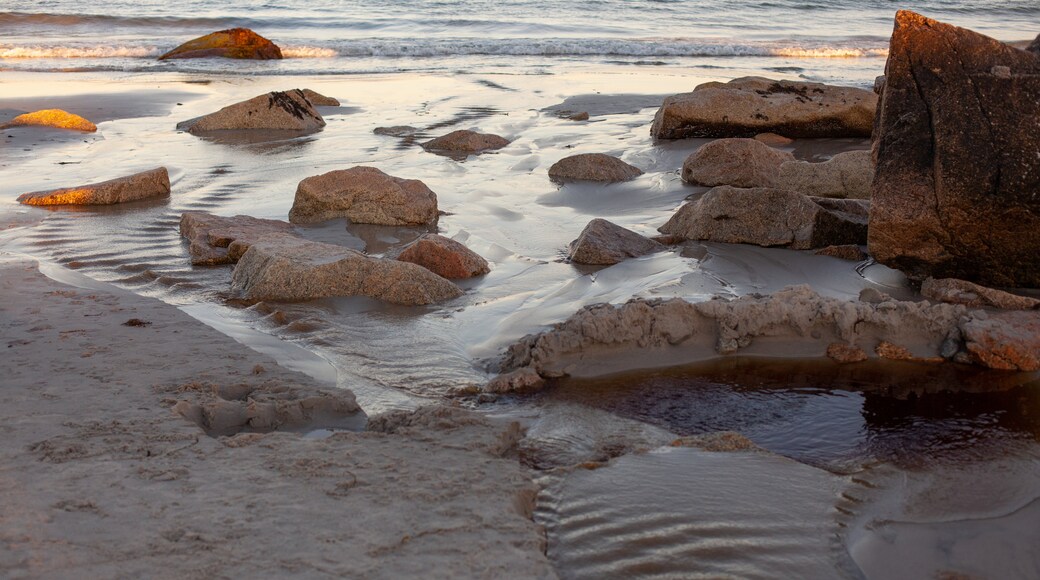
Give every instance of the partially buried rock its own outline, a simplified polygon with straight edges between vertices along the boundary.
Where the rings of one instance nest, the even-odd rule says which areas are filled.
[[[291,224],[278,220],[263,219],[241,215],[230,217],[223,217],[200,211],[189,211],[182,214],[180,222],[180,234],[190,241],[189,251],[193,265],[208,265],[227,264],[236,262],[257,239],[272,233],[290,233],[292,228]]]
[[[340,102],[337,99],[320,94],[310,89],[301,89],[304,95],[313,106],[331,106],[336,107],[340,106]]]
[[[95,124],[80,116],[60,109],[46,109],[18,115],[9,122],[0,125],[0,129],[22,126],[37,126],[88,132],[96,132],[97,128]]]
[[[610,265],[618,263],[628,258],[640,256],[664,250],[665,246],[644,236],[603,219],[596,218],[589,222],[577,239],[570,243],[569,256],[572,262],[593,265]]]
[[[261,60],[283,58],[280,48],[269,40],[246,28],[234,28],[216,32],[191,40],[160,56],[158,60],[216,57]]]
[[[499,149],[509,144],[508,140],[497,135],[481,133],[470,130],[457,130],[422,144],[423,148],[430,151],[441,151],[453,153],[478,153],[483,151]]]
[[[548,171],[549,178],[556,182],[577,181],[621,182],[633,179],[643,174],[642,170],[610,155],[597,153],[575,155],[563,158],[552,165]]]
[[[657,113],[650,131],[653,137],[663,139],[678,139],[696,137],[751,137],[764,132],[773,132],[794,138],[851,137],[870,137],[878,97],[870,91],[855,88],[794,81],[778,81],[760,77],[742,77],[726,83],[710,82],[697,86],[693,92],[667,97]]]
[[[845,244],[843,245],[833,245],[822,248],[813,253],[816,255],[828,256],[850,261],[862,261],[869,257],[867,253],[863,251],[859,245],[853,244]]]
[[[685,160],[682,169],[682,179],[689,183],[706,186],[731,185],[735,187],[774,187],[782,164],[796,159],[792,154],[775,149],[755,139],[741,138],[731,138],[712,141],[700,147]]]
[[[344,217],[355,223],[400,226],[410,226],[436,223],[438,215],[436,194],[421,181],[391,176],[374,167],[358,166],[349,169],[334,171],[304,179],[299,183],[292,208],[289,213],[289,221],[295,223],[313,223]]]
[[[547,382],[532,368],[522,368],[517,370],[497,376],[486,384],[483,390],[488,393],[501,394],[527,394],[543,390]]]
[[[151,170],[94,184],[23,194],[16,199],[22,204],[39,206],[62,205],[105,205],[122,203],[169,195],[171,188],[168,173],[164,166]]]
[[[869,251],[881,263],[901,270],[913,279],[952,277],[1000,287],[1040,287],[1040,130],[1040,57],[980,34],[932,20],[908,11],[900,11],[896,17],[876,129],[877,164],[872,199]]]
[[[483,275],[490,271],[488,262],[483,258],[464,245],[454,240],[437,234],[424,234],[396,254],[388,256],[401,261],[413,263],[423,267],[442,277],[450,279],[462,279]]]
[[[233,130],[279,130],[308,132],[318,130],[325,126],[325,122],[301,90],[297,89],[291,91],[267,93],[242,102],[231,105],[211,114],[178,123],[176,129],[196,134],[210,131]]]
[[[389,126],[385,127],[378,127],[373,130],[374,134],[403,138],[412,137],[418,133],[419,133],[419,129],[411,126]]]
[[[865,243],[869,203],[858,200],[837,200],[805,196],[795,192],[766,188],[741,189],[728,186],[720,186],[708,191],[703,197],[680,208],[666,224],[659,229],[662,233],[680,235],[687,239],[732,243],[748,243],[763,246],[784,246],[794,249],[808,249],[834,245]]]
[[[449,281],[418,265],[395,260],[374,258],[357,251],[337,245],[309,241],[292,235],[272,234],[254,243],[238,262],[232,276],[232,290],[246,300],[277,300],[296,301],[338,296],[364,296],[400,305],[425,305],[455,298],[462,295],[462,290]]]
[[[961,330],[964,339],[968,362],[996,369],[1028,371],[1040,371],[1040,312],[999,312],[985,318],[976,317],[963,325]]]
[[[859,347],[842,342],[836,342],[828,345],[826,352],[826,356],[831,359],[840,364],[847,364],[865,361],[869,358],[866,352]]]
[[[776,187],[814,196],[838,198],[870,199],[874,170],[872,157],[869,149],[842,153],[822,163],[812,163],[794,160],[784,163],[780,168]]]
[[[1012,310],[1023,310],[1040,309],[1040,299],[1017,295],[1007,292],[982,286],[968,281],[955,279],[940,279],[928,278],[922,284],[920,293],[928,299],[955,304],[961,304],[971,307],[988,307]]]
[[[793,142],[792,139],[773,133],[768,132],[755,135],[754,139],[772,147],[787,145]]]

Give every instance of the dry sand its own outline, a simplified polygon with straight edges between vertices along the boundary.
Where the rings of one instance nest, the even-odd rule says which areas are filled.
[[[48,279],[32,261],[8,258],[0,264],[0,327],[4,328],[0,422],[0,577],[80,578],[361,577],[555,577],[544,554],[544,533],[530,518],[536,490],[514,456],[521,430],[515,423],[495,422],[452,407],[434,407],[373,417],[366,432],[338,432],[324,438],[282,432],[213,438],[170,410],[175,401],[196,397],[201,384],[287,384],[309,389],[307,376],[280,368],[270,358],[247,349],[172,306],[110,287],[75,288]],[[125,326],[131,318],[151,324]]]

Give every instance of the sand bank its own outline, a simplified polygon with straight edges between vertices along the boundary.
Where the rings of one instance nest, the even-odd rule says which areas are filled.
[[[176,400],[191,399],[208,384],[283,385],[312,390],[309,377],[283,368],[169,305],[110,287],[73,288],[44,277],[33,262],[9,259],[0,265],[0,323],[4,327],[0,430],[6,442],[0,450],[0,572],[5,577],[188,577],[263,576],[392,578],[406,576],[499,577],[520,569],[529,577],[554,577],[543,552],[544,536],[530,518],[535,489],[513,456],[520,430],[516,424],[492,422],[459,409],[436,407],[413,413],[400,412],[371,418],[368,432],[341,431],[323,438],[283,432],[214,438],[170,410]]]

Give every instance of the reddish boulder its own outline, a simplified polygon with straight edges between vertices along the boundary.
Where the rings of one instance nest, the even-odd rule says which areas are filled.
[[[269,40],[246,28],[233,28],[212,33],[189,41],[160,56],[158,60],[215,57],[261,60],[283,58],[280,48]]]
[[[444,278],[451,279],[459,279],[475,277],[488,273],[490,269],[487,261],[464,245],[452,239],[436,234],[424,234],[395,255],[387,256],[393,257],[400,261],[413,263],[423,267]]]

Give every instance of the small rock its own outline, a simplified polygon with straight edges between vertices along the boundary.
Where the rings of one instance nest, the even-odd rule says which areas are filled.
[[[339,170],[306,178],[299,183],[289,217],[291,223],[315,223],[343,217],[355,223],[400,226],[411,226],[436,223],[438,215],[436,194],[427,187],[422,181],[391,176],[374,167],[359,166],[344,170]]]
[[[326,123],[300,89],[284,92],[272,92],[238,103],[231,105],[213,113],[178,123],[176,129],[195,134],[221,130],[263,130],[316,131],[324,127]]]
[[[840,245],[829,246],[815,251],[813,254],[833,257],[845,260],[854,261],[862,261],[869,257],[867,253],[862,250],[860,246],[852,244]]]
[[[590,116],[588,112],[580,112],[567,117],[569,120],[576,121],[585,121],[589,120]]]
[[[775,133],[766,132],[768,133],[760,133],[754,136],[754,139],[772,147],[787,145],[793,142],[794,140]]]
[[[8,122],[0,125],[0,129],[22,126],[38,126],[89,132],[96,132],[97,128],[95,124],[80,116],[58,109],[46,109],[19,115]]]
[[[422,144],[423,148],[430,151],[440,151],[460,153],[476,153],[503,148],[511,142],[506,139],[494,134],[479,133],[469,130],[458,130]]]
[[[182,236],[190,241],[189,251],[193,265],[213,265],[234,263],[248,250],[249,246],[259,238],[272,233],[289,233],[292,229],[291,224],[278,220],[261,219],[249,216],[220,217],[206,212],[191,211],[182,213],[179,229]]]
[[[943,361],[943,357],[917,357],[906,348],[886,341],[882,341],[875,347],[875,352],[882,358],[892,360],[903,361],[930,362],[934,363]]]
[[[859,292],[858,301],[872,304],[878,304],[892,300],[891,296],[874,288],[865,288]]]
[[[276,59],[283,59],[280,48],[269,40],[246,28],[233,28],[212,33],[189,41],[160,56],[158,60],[216,57],[259,60]]]
[[[527,394],[539,391],[545,388],[546,384],[544,379],[533,369],[529,368],[523,368],[504,374],[498,376],[488,382],[484,389],[486,393],[501,394]]]
[[[327,106],[336,107],[340,106],[340,101],[334,98],[325,96],[310,89],[302,89],[302,92],[309,102],[314,106]]]
[[[674,447],[691,447],[710,452],[736,452],[749,451],[760,452],[765,451],[742,434],[732,431],[721,431],[699,435],[682,437],[673,441],[669,446]]]
[[[232,274],[232,290],[247,300],[282,300],[293,301],[336,296],[364,296],[396,304],[409,305],[424,305],[452,299],[462,295],[462,291],[451,282],[418,265],[394,260],[374,258],[342,246],[310,241],[288,234],[271,234],[254,243],[238,262]]]
[[[483,275],[490,271],[489,265],[487,261],[464,245],[452,239],[436,234],[423,234],[414,242],[408,245],[395,255],[386,256],[402,261],[413,263],[423,267],[446,279],[462,279]]]
[[[685,160],[682,169],[682,179],[691,184],[707,186],[730,185],[737,187],[775,187],[781,165],[787,162],[796,160],[792,154],[775,149],[755,139],[733,138],[715,140],[700,147]]]
[[[642,170],[610,155],[597,153],[575,155],[563,158],[552,165],[548,171],[550,179],[557,182],[561,182],[581,180],[603,182],[621,182],[633,179],[643,174]]]
[[[963,280],[949,278],[945,279],[928,278],[922,284],[920,293],[928,299],[955,304],[961,304],[971,307],[990,307],[1009,310],[1027,310],[1040,309],[1040,300],[986,287]]]
[[[810,249],[833,245],[865,243],[868,202],[857,200],[837,200],[805,196],[799,193],[767,188],[742,189],[729,186],[720,186],[712,189],[699,199],[681,207],[659,231],[665,234],[676,234],[688,239],[732,243],[748,243],[763,246],[784,246],[794,249]]]
[[[861,362],[868,359],[867,353],[858,347],[840,342],[837,342],[829,344],[826,351],[826,356],[835,361],[842,364]]]
[[[583,264],[600,265],[612,265],[631,257],[637,257],[666,249],[662,244],[606,220],[597,218],[590,221],[576,240],[569,245],[569,256],[572,262]]]
[[[45,191],[27,193],[18,197],[17,201],[23,204],[41,206],[48,205],[105,205],[122,203],[169,195],[171,188],[168,173],[164,166],[151,170],[99,183]]]
[[[418,133],[420,129],[410,126],[392,126],[388,127],[378,127],[373,130],[374,134],[404,138],[405,137],[410,137]]]
[[[812,163],[794,160],[784,163],[780,168],[776,186],[781,189],[785,189],[813,196],[837,198],[870,199],[874,172],[872,156],[869,150],[844,152],[822,163]]]
[[[152,324],[150,321],[146,321],[136,318],[132,318],[123,323],[124,326],[135,327],[146,327]]]

